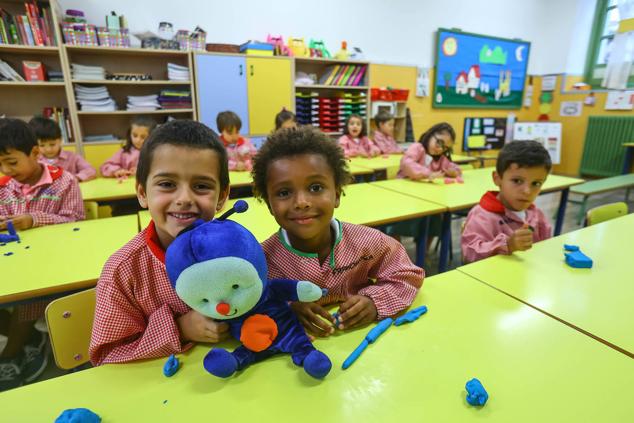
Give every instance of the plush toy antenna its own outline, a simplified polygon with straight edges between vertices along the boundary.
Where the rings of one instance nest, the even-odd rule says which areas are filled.
[[[232,208],[219,217],[218,220],[225,220],[234,213],[241,213],[245,212],[248,208],[248,204],[246,201],[242,200],[237,200],[234,204]]]

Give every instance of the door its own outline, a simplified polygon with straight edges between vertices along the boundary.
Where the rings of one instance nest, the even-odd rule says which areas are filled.
[[[241,134],[249,134],[249,111],[247,97],[246,68],[245,57],[239,57],[202,54],[195,54],[195,66],[196,81],[198,88],[199,120],[217,132],[216,118],[219,112],[229,110],[235,112],[242,121]]]
[[[292,110],[294,88],[292,83],[291,64],[291,59],[263,58],[248,57],[246,61],[247,67],[248,105],[250,125],[250,133],[256,135],[269,134],[274,128],[274,116],[283,109]]]

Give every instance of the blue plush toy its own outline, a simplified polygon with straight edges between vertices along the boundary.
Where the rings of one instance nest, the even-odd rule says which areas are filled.
[[[248,207],[245,201],[238,201],[231,210],[218,219],[207,222],[200,220],[177,236],[166,251],[166,267],[171,282],[180,298],[193,309],[208,317],[228,322],[232,336],[243,343],[231,353],[221,348],[213,348],[204,358],[204,368],[215,376],[226,378],[254,363],[278,353],[290,353],[295,364],[303,367],[308,374],[316,378],[323,378],[329,373],[332,364],[325,354],[315,349],[297,318],[288,305],[289,301],[313,302],[322,297],[322,289],[311,282],[281,279],[267,280],[267,267],[263,250],[254,236],[240,224],[224,219],[234,211],[243,212]]]

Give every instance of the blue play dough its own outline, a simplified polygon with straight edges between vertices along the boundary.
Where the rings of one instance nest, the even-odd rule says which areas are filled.
[[[465,387],[467,391],[467,395],[466,399],[469,404],[475,406],[481,406],[485,405],[488,399],[488,394],[482,384],[477,378],[473,378],[467,382]]]
[[[579,247],[577,245],[565,244],[564,243],[564,248],[565,250],[570,252],[575,251],[579,251]]]
[[[574,268],[592,268],[593,264],[592,259],[587,256],[579,250],[565,253],[565,260],[568,265]]]
[[[13,252],[8,252],[3,254],[5,255],[3,256],[9,256],[13,255]]]
[[[163,373],[166,377],[170,377],[174,375],[179,369],[179,362],[178,358],[176,358],[174,354],[172,354],[165,363],[163,369]]]
[[[416,308],[409,311],[403,315],[397,318],[394,323],[395,326],[399,326],[406,323],[410,323],[418,319],[419,317],[427,312],[427,306],[422,306],[417,308]]]
[[[81,229],[77,227],[72,229],[74,230],[72,231],[78,231]]]
[[[76,409],[69,409],[65,410],[59,415],[55,421],[55,423],[100,423],[102,418],[87,408],[78,408]]]

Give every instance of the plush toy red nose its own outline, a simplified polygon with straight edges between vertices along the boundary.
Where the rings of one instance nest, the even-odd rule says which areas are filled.
[[[230,305],[226,303],[222,302],[221,302],[217,304],[216,309],[216,310],[219,314],[226,315],[230,312]]]

